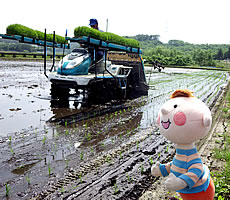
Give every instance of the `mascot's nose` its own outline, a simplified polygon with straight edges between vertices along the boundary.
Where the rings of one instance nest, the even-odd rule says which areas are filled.
[[[165,108],[161,108],[162,115],[163,114],[168,114],[170,112]]]

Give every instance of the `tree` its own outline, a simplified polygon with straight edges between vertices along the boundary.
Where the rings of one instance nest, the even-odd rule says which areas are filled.
[[[229,50],[225,52],[224,55],[224,59],[230,59],[230,47],[227,49]]]
[[[202,66],[215,66],[215,62],[213,60],[213,55],[211,51],[209,50],[207,50],[197,49],[193,51],[193,59],[195,62],[195,64]]]
[[[216,56],[217,61],[218,60],[223,60],[224,58],[223,50],[221,49],[220,48]]]
[[[185,45],[184,41],[180,40],[169,40],[168,43],[168,45],[177,46],[184,46]]]

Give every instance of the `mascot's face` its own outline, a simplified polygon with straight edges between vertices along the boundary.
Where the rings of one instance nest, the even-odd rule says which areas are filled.
[[[177,144],[189,144],[194,142],[200,139],[206,135],[211,125],[211,113],[208,107],[201,101],[195,97],[178,97],[171,99],[164,104],[161,108],[158,115],[157,123],[160,129],[161,134],[165,136],[169,140]]]

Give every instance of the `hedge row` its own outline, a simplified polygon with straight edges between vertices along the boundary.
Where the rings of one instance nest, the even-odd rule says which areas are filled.
[[[83,26],[82,26],[74,29],[74,36],[77,37],[84,36],[88,36],[105,41],[121,45],[133,47],[138,48],[140,47],[140,45],[138,41],[134,39],[131,39],[125,38],[115,34],[107,32],[101,32],[95,29]]]
[[[44,40],[44,33],[40,31],[29,28],[20,24],[11,24],[13,25],[9,25],[6,30],[6,33],[12,35],[19,35],[23,36],[37,39]],[[65,43],[65,38],[61,36],[57,35],[55,35],[55,42],[60,43]],[[47,34],[46,36],[46,40],[52,42],[53,42],[53,34]]]

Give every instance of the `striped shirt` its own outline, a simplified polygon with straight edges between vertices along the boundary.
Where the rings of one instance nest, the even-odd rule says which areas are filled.
[[[174,157],[172,162],[164,165],[165,164],[160,164],[160,170],[163,176],[168,176],[170,172],[171,173],[172,173],[177,177],[178,177],[182,179],[187,183],[187,187],[183,189],[177,191],[177,192],[184,193],[196,193],[204,191],[206,191],[209,185],[210,181],[210,174],[209,170],[206,165],[203,165],[202,161],[198,153],[196,148],[192,148],[194,149],[183,150],[185,149],[176,149],[176,154]]]

